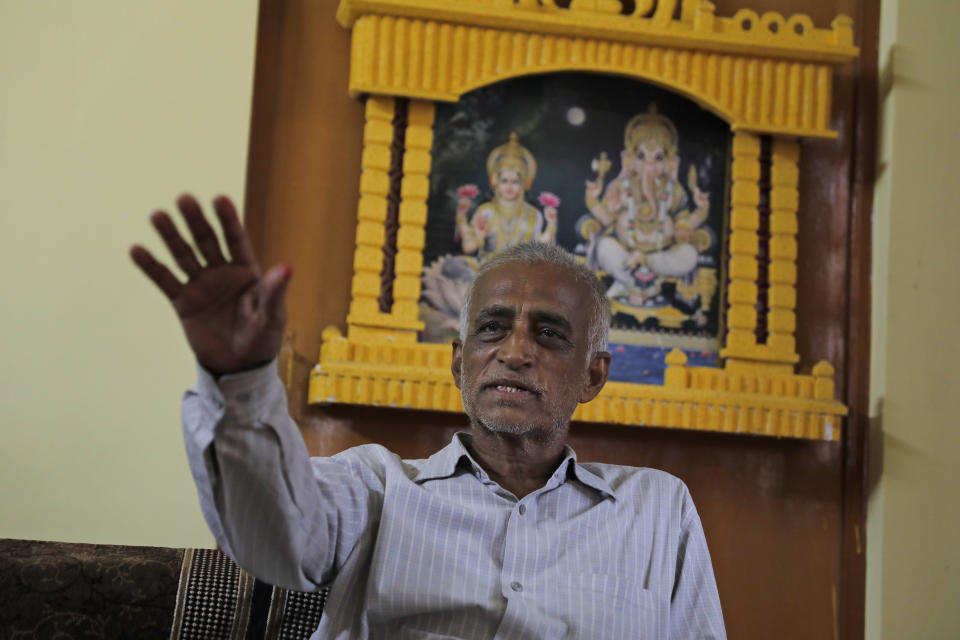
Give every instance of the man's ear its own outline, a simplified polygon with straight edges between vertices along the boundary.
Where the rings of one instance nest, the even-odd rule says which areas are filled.
[[[458,389],[461,389],[461,375],[462,353],[462,342],[458,339],[454,339],[452,343],[452,354],[451,371],[453,375],[455,384]]]
[[[609,373],[609,369],[611,357],[609,352],[603,350],[593,356],[587,368],[587,374],[583,389],[581,391],[579,402],[585,403],[595,398],[602,388],[607,380]]]

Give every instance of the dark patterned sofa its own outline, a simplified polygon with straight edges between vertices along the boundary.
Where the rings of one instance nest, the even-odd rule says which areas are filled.
[[[0,539],[0,640],[29,639],[125,639],[306,639],[317,628],[327,594],[326,590],[310,593],[290,591],[264,584],[243,571],[219,551],[207,549],[183,549],[85,544]]]

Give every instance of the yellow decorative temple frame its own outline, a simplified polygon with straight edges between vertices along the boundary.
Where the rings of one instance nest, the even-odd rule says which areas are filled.
[[[733,132],[729,213],[729,255],[726,267],[727,310],[723,368],[691,367],[679,349],[668,354],[664,385],[609,382],[597,399],[578,408],[574,420],[837,440],[846,407],[834,398],[833,367],[820,361],[809,375],[796,374],[795,327],[799,138],[835,138],[829,123],[833,68],[855,57],[851,18],[838,15],[830,29],[816,29],[809,18],[740,10],[731,18],[717,17],[709,0],[636,0],[632,15],[623,14],[621,0],[572,0],[566,8],[545,0],[342,0],[336,18],[352,32],[350,93],[367,98],[352,296],[346,337],[336,328],[325,329],[319,362],[311,376],[309,401],[460,411],[462,406],[450,372],[450,345],[417,342],[417,332],[424,327],[418,316],[433,134],[434,101],[456,101],[465,92],[512,77],[544,72],[585,71],[635,77],[681,93],[728,122]],[[769,239],[764,312],[766,340],[757,340],[760,207],[762,189],[767,189]],[[386,250],[393,261],[392,300],[386,312],[380,300]],[[398,226],[395,237],[387,238],[386,223],[392,206]],[[391,201],[392,181],[399,179],[399,204]],[[761,161],[768,163],[769,183],[761,183]],[[402,178],[390,172],[401,153]],[[405,119],[395,116],[403,100]]]

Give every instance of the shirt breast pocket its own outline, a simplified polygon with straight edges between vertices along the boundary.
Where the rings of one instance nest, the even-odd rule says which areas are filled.
[[[666,608],[659,606],[657,594],[653,591],[643,588],[638,581],[616,575],[593,573],[559,574],[556,584],[559,597],[556,603],[566,610],[557,614],[569,622],[568,639],[615,639],[658,640],[665,631],[663,620]]]

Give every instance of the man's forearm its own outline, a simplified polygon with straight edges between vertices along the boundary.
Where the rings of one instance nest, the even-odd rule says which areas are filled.
[[[190,466],[196,482],[202,511],[218,542],[241,566],[268,582],[301,589],[312,589],[320,579],[315,573],[331,563],[330,544],[324,544],[321,533],[308,531],[322,515],[309,457],[301,437],[287,410],[284,391],[275,373],[275,364],[271,363],[259,369],[214,380],[206,371],[199,370],[197,386],[186,393],[183,402],[184,435]]]

